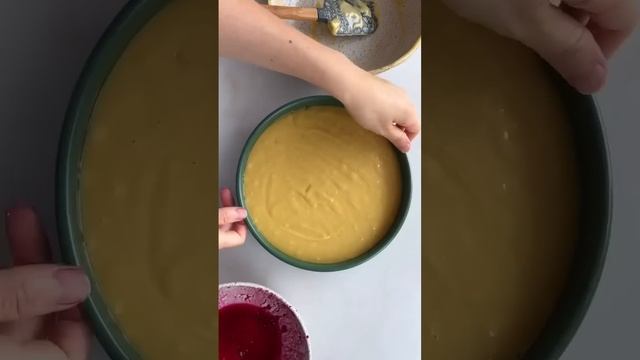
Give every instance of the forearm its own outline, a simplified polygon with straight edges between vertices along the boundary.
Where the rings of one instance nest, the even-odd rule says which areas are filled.
[[[357,66],[341,53],[321,44],[290,26],[253,0],[219,0],[219,51],[222,56],[232,58],[303,79],[323,89],[341,101],[352,116],[362,127],[387,138],[402,151],[409,151],[412,139],[419,133],[420,125],[414,106],[403,90],[371,74]]]
[[[272,70],[300,78],[321,88],[339,98],[348,96],[342,83],[365,72],[354,64],[341,53],[323,45],[290,26],[261,6],[253,0],[220,0],[219,5],[219,51],[222,56],[232,58],[257,65]]]

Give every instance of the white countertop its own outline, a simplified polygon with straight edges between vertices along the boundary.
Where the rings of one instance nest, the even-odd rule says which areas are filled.
[[[371,260],[355,268],[333,273],[317,273],[298,269],[284,263],[268,253],[251,237],[243,248],[220,252],[220,282],[244,281],[253,282],[269,287],[284,296],[298,311],[309,333],[313,359],[360,359],[379,360],[398,359],[409,360],[420,359],[420,278],[420,240],[421,158],[419,137],[413,146],[415,150],[409,153],[413,188],[411,207],[404,225],[392,243],[382,252]],[[220,117],[219,134],[219,185],[235,188],[235,175],[240,152],[251,131],[269,113],[287,102],[305,96],[322,93],[317,89],[297,79],[227,60],[221,60],[219,68]],[[404,88],[419,108],[421,96],[420,79],[420,53],[416,52],[408,61],[381,76]]]
[[[34,205],[42,213],[47,231],[55,243],[54,175],[57,141],[68,99],[82,65],[98,38],[125,0],[74,0],[60,1],[40,0],[18,1],[0,0],[0,209],[6,209],[20,200]],[[330,354],[329,359],[417,359],[419,318],[417,278],[420,264],[401,257],[412,249],[418,254],[419,244],[418,213],[415,202],[406,225],[396,239],[385,251],[368,263],[341,273],[317,274],[295,269],[278,261],[251,240],[245,248],[222,253],[222,281],[241,280],[258,282],[281,292],[301,313],[310,332],[314,354],[321,360],[323,354]],[[637,105],[640,95],[640,32],[636,34],[613,62],[608,87],[597,96],[608,133],[614,179],[614,216],[610,250],[601,284],[584,322],[562,360],[640,359],[637,335],[640,321],[640,285],[638,281],[640,245],[640,172],[637,156],[640,151],[640,117]],[[240,148],[249,131],[271,110],[291,99],[316,93],[314,89],[296,80],[234,64],[223,63],[221,79],[231,95],[248,91],[256,102],[252,107],[243,108],[228,96],[220,128],[229,135],[220,143],[222,183],[231,185]],[[387,74],[395,82],[404,86],[416,97],[419,92],[418,75],[407,70],[420,62],[415,56],[407,63]],[[6,262],[6,243],[4,239],[4,224],[0,220],[0,263]],[[106,356],[97,346],[90,360],[107,360]],[[310,287],[329,288],[332,292],[318,293],[309,291]],[[345,309],[358,309],[350,314],[335,308],[341,302]],[[376,309],[390,310],[375,312],[373,318],[366,316]],[[388,324],[381,321],[392,317],[396,319]],[[351,338],[341,337],[342,333],[352,333]],[[418,161],[416,153],[411,155],[414,164]],[[388,272],[387,276],[377,276],[381,272]],[[357,337],[367,338],[361,343]],[[360,287],[358,295],[353,288]]]

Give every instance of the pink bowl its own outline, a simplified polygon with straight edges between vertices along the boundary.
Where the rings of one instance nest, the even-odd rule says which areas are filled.
[[[243,283],[238,282],[219,285],[218,298],[218,309],[235,304],[248,304],[261,307],[279,319],[279,327],[283,329],[282,336],[282,360],[310,360],[310,355],[309,342],[307,333],[295,309],[289,304],[279,295],[273,291],[265,287],[251,283]]]

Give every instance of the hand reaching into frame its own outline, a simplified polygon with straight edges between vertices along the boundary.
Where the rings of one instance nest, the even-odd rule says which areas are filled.
[[[40,223],[34,211],[28,208],[11,209],[6,215],[6,231],[10,246],[13,263],[13,268],[0,270],[0,354],[2,359],[37,360],[87,360],[90,348],[90,331],[82,316],[78,306],[90,293],[90,282],[80,269],[66,266],[47,264],[51,259],[47,241]]]
[[[463,17],[492,29],[501,34],[519,41],[533,49],[552,66],[574,87],[581,92],[587,94],[600,90],[606,82],[608,70],[608,60],[631,34],[638,23],[638,11],[637,0],[444,0],[445,3]]]
[[[221,202],[223,207],[219,209],[219,233],[218,237],[219,241],[219,250],[242,245],[246,241],[247,228],[243,221],[247,216],[247,212],[246,210],[236,206],[230,189],[225,188],[221,190]]]

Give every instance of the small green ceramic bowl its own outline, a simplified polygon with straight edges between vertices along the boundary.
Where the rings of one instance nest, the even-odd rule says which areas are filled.
[[[273,245],[269,241],[258,229],[252,219],[250,213],[246,222],[251,233],[264,248],[273,255],[286,263],[302,269],[314,271],[325,272],[345,270],[366,262],[382,251],[395,237],[403,224],[410,207],[411,193],[411,177],[409,163],[406,155],[396,150],[395,151],[399,162],[402,179],[402,191],[400,207],[394,221],[386,235],[372,248],[366,252],[354,258],[342,262],[322,264],[304,261],[286,254]],[[245,168],[250,154],[256,142],[266,129],[285,115],[296,110],[312,106],[344,106],[336,99],[329,96],[311,96],[289,102],[271,113],[256,127],[249,137],[242,151],[238,166],[236,179],[237,195],[240,206],[246,207],[246,197],[244,191],[244,182]]]

